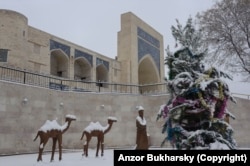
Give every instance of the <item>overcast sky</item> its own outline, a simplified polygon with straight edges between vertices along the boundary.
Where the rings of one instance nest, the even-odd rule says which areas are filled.
[[[216,0],[0,0],[0,8],[5,9],[14,10],[23,14],[28,18],[28,24],[36,28],[64,39],[81,46],[109,57],[114,58],[117,54],[117,32],[120,31],[120,17],[122,13],[132,12],[154,28],[156,30],[164,36],[164,49],[169,45],[172,52],[173,50],[175,42],[170,29],[172,25],[176,26],[176,18],[184,26],[190,15],[193,19],[197,13],[204,11],[212,7]],[[235,89],[239,89],[238,85]],[[166,54],[164,51],[164,57]]]
[[[184,25],[190,15],[193,19],[197,13],[204,11],[211,7],[216,2],[213,0],[0,0],[0,8],[5,9],[14,10],[23,14],[28,18],[28,24],[36,28],[84,47],[114,59],[117,54],[117,32],[120,31],[120,17],[122,13],[132,12],[154,28],[156,30],[164,36],[164,49],[169,45],[171,49],[175,43],[171,33],[171,26],[176,24],[176,18]]]

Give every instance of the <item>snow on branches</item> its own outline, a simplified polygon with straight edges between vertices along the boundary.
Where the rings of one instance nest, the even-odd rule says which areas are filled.
[[[164,106],[163,104],[157,114],[157,120],[161,117],[165,119],[165,123],[162,129],[162,133],[166,133],[166,138],[162,141],[162,146],[166,140],[170,141],[173,146],[178,149],[189,149],[212,148],[212,145],[216,142],[224,145],[216,147],[225,147],[229,149],[236,149],[236,143],[232,136],[233,130],[229,124],[229,121],[224,120],[225,116],[233,117],[231,113],[226,109],[228,100],[235,101],[231,94],[227,84],[221,79],[222,77],[232,79],[229,75],[224,72],[212,67],[206,70],[204,66],[201,62],[207,50],[201,47],[203,43],[200,43],[200,31],[196,31],[192,24],[192,20],[188,19],[187,25],[183,28],[177,20],[177,27],[172,27],[172,34],[182,47],[174,53],[171,53],[169,49],[166,50],[168,55],[165,64],[167,64],[169,68],[169,73],[168,88],[171,94],[169,101]]]

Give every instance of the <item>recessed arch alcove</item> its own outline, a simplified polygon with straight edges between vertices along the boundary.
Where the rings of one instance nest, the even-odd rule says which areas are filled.
[[[91,65],[88,61],[88,60],[83,57],[79,57],[81,58],[76,58],[74,62],[74,79],[79,80],[87,81],[91,81],[91,74],[92,69]]]
[[[67,55],[60,49],[56,49],[51,51],[50,60],[50,74],[56,76],[67,78],[69,77],[69,69],[68,65],[69,63],[69,59]]]
[[[105,64],[99,64],[96,68],[96,81],[99,82],[97,81],[104,82],[108,82],[108,69],[103,65]],[[105,87],[105,85],[100,85],[103,86]]]
[[[155,83],[159,83],[160,81],[158,68],[156,66],[154,61],[152,57],[148,54],[149,55],[145,55],[139,62],[138,69],[138,81],[139,85],[151,84]],[[157,87],[143,86],[144,87],[140,87],[140,92],[143,93],[147,93],[158,90]]]

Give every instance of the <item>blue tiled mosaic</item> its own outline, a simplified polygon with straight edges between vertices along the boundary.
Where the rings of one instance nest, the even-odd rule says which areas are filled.
[[[93,56],[85,52],[83,52],[79,50],[75,49],[75,56],[74,54],[75,58],[83,57],[88,60],[88,61],[91,65],[92,67],[93,65]]]
[[[137,27],[137,32],[138,36],[139,36],[153,45],[158,48],[160,48],[160,44],[159,40],[158,40],[143,30],[139,27]]]
[[[103,60],[99,58],[97,58],[96,61],[96,66],[101,65],[99,64],[103,64],[107,69],[108,71],[109,69],[109,62]]]
[[[53,40],[50,40],[50,50],[56,49],[60,49],[64,52],[70,57],[70,47],[68,46]]]
[[[7,62],[8,49],[0,49],[0,62]]]
[[[142,39],[138,37],[138,63],[145,55],[149,54],[153,59],[158,69],[159,74],[160,72],[160,50],[153,46],[148,43]]]

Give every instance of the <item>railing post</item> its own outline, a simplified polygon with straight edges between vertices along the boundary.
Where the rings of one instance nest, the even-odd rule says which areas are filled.
[[[101,85],[100,80],[98,80],[99,91],[100,93],[100,89]]]
[[[63,90],[62,79],[60,81],[60,89]]]
[[[24,75],[23,80],[24,84],[26,84],[26,71],[24,71]]]

